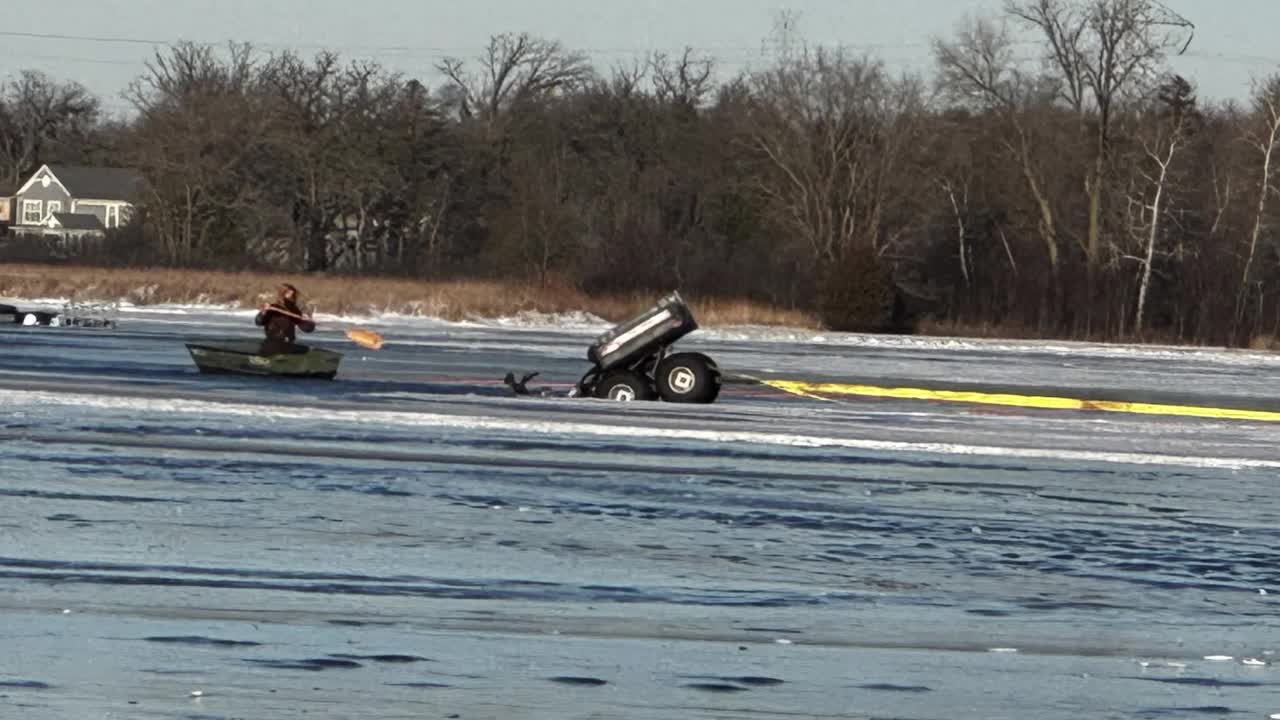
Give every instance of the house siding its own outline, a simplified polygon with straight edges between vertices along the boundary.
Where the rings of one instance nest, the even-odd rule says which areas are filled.
[[[43,171],[36,177],[36,181],[23,193],[17,197],[28,199],[51,200],[61,200],[66,208],[71,198],[59,183],[51,181],[48,187],[44,187],[38,179],[49,171]]]
[[[13,223],[27,225],[23,216],[23,200],[37,200],[41,202],[41,215],[43,220],[48,214],[47,201],[57,201],[61,203],[61,211],[69,211],[71,206],[71,198],[57,182],[52,182],[46,187],[40,182],[39,178],[47,174],[49,170],[42,170],[35,177],[36,181],[24,192],[15,196],[13,207]]]

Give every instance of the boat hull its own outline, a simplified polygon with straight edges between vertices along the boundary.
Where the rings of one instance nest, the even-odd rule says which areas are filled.
[[[207,374],[224,374],[323,379],[333,379],[336,375],[342,358],[341,354],[333,351],[301,345],[295,345],[292,352],[267,354],[262,353],[262,343],[254,341],[232,341],[213,344],[187,343],[186,347],[200,372]]]

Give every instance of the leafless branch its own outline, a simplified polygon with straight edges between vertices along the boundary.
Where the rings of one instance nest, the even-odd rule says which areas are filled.
[[[557,42],[539,39],[525,33],[494,35],[479,60],[480,70],[478,74],[467,74],[464,61],[454,58],[446,59],[437,66],[450,82],[451,90],[446,99],[454,104],[460,116],[466,118],[474,116],[486,121],[494,121],[514,104],[546,97],[585,85],[594,75],[584,55],[567,51]]]

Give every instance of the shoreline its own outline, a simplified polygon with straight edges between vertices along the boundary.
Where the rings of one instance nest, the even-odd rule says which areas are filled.
[[[712,342],[744,342],[801,345],[819,348],[859,348],[874,351],[933,352],[980,350],[998,354],[1036,352],[1068,358],[1107,358],[1152,361],[1195,358],[1218,365],[1280,366],[1280,353],[1260,349],[1145,343],[1111,343],[1069,340],[928,335],[889,335],[831,332],[816,328],[739,324],[703,325],[696,334]],[[322,323],[360,325],[391,333],[398,326],[439,327],[447,331],[490,330],[572,333],[587,336],[603,332],[615,323],[583,311],[548,313],[528,311],[507,315],[450,319],[427,315],[408,315],[388,312],[358,315],[316,312],[315,318]],[[89,313],[118,319],[119,314],[139,316],[190,316],[251,318],[256,309],[223,304],[177,303],[136,304],[129,301],[75,301],[109,308]],[[69,298],[37,297],[17,297],[0,293],[0,304],[13,304],[26,311],[58,311],[73,301]]]
[[[136,312],[255,312],[258,305],[274,296],[273,289],[278,282],[292,282],[302,290],[304,305],[325,321],[382,325],[410,322],[437,322],[465,326],[602,331],[649,308],[663,293],[629,293],[606,296],[588,294],[560,284],[537,285],[485,280],[427,281],[380,277],[362,277],[144,268],[103,268],[0,262],[0,303],[37,305],[26,309],[53,309],[75,304]],[[1280,363],[1280,356],[1263,345],[1234,347],[1149,341],[1105,341],[1061,338],[987,328],[971,333],[953,324],[930,322],[911,335],[836,332],[823,328],[814,315],[738,299],[700,298],[685,296],[704,334],[726,340],[759,340],[897,349],[944,348],[1033,349],[1062,354],[1162,357],[1196,355],[1219,358],[1226,356]]]
[[[274,298],[274,287],[285,281],[298,286],[304,306],[315,313],[338,317],[417,317],[459,321],[531,315],[574,315],[598,318],[603,323],[619,323],[652,306],[665,292],[636,292],[592,295],[562,283],[544,284],[472,279],[432,281],[385,277],[363,277],[151,268],[104,268],[0,262],[0,297],[54,299],[67,302],[116,305],[126,303],[141,307],[161,305],[251,310]],[[814,315],[739,298],[697,297],[682,293],[701,326],[747,325],[815,329],[820,325]]]

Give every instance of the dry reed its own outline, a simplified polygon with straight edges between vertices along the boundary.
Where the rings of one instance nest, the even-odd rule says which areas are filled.
[[[586,312],[615,323],[644,310],[656,300],[655,294],[628,293],[588,295],[564,283],[545,284],[480,280],[429,281],[381,277],[331,276],[320,274],[233,272],[153,268],[104,268],[77,266],[0,263],[0,298],[64,298],[79,302],[128,302],[138,305],[167,303],[225,305],[250,309],[274,298],[276,285],[288,281],[299,288],[305,307],[315,312],[349,315],[392,313],[455,320],[505,317],[527,312],[548,314]],[[704,326],[755,325],[817,327],[813,315],[733,298],[687,297],[696,318]]]

